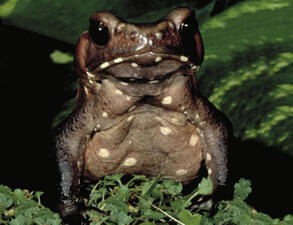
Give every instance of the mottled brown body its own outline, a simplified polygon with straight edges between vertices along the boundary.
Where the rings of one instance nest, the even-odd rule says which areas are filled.
[[[75,109],[65,122],[56,129],[55,145],[57,150],[57,156],[60,178],[59,188],[60,192],[60,212],[66,224],[81,224],[76,218],[79,214],[78,201],[79,186],[81,177],[96,180],[106,175],[118,173],[139,173],[151,176],[161,175],[179,181],[188,182],[195,178],[204,161],[208,174],[212,178],[215,187],[225,182],[227,172],[226,165],[226,152],[231,132],[230,124],[224,115],[220,112],[197,91],[195,85],[195,75],[203,59],[203,45],[193,11],[186,8],[178,8],[157,23],[142,25],[127,24],[108,12],[101,12],[91,16],[89,32],[82,33],[77,47],[76,56],[76,69],[80,77],[78,94]]]

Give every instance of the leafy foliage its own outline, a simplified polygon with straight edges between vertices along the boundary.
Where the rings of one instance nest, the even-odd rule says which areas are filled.
[[[39,225],[48,224],[53,225],[57,225],[61,224],[61,220],[58,214],[54,213],[49,209],[44,207],[41,203],[40,200],[42,192],[37,192],[33,193],[26,190],[15,189],[14,191],[7,187],[0,184],[0,224],[19,225],[31,225],[35,224]]]
[[[178,221],[179,218],[183,224],[200,224],[201,215],[197,213],[192,213],[185,209],[191,205],[191,200],[203,194],[210,194],[212,189],[212,183],[210,179],[204,179],[195,191],[188,195],[182,195],[183,188],[182,184],[169,179],[162,179],[158,177],[154,179],[150,179],[139,175],[129,178],[125,182],[123,175],[111,175],[113,176],[108,176],[98,182],[92,189],[88,203],[88,207],[98,208],[99,211],[90,210],[89,215],[91,220],[97,222],[96,224],[113,224],[113,223],[121,225],[133,223],[136,224],[140,223],[145,224],[168,224],[173,221],[173,223]],[[102,211],[104,213],[98,213]]]
[[[293,133],[291,128],[293,124],[292,116],[293,108],[293,80],[291,75],[293,71],[293,48],[292,44],[293,38],[290,27],[293,22],[292,12],[293,8],[293,2],[289,0],[273,1],[263,0],[259,1],[246,1],[231,8],[207,21],[201,28],[206,50],[205,62],[199,73],[199,87],[205,96],[209,97],[209,100],[228,115],[232,122],[235,135],[245,140],[254,140],[270,147],[275,147],[289,154],[293,155]]]
[[[199,225],[249,225],[253,224],[258,225],[293,225],[293,215],[286,215],[283,220],[272,218],[268,215],[258,212],[252,208],[244,201],[251,192],[251,181],[242,179],[234,185],[234,199],[227,201],[221,201],[217,206],[216,214],[212,217],[212,213],[205,208],[201,207],[193,207],[191,203],[196,205],[202,196],[210,194],[212,189],[212,181],[208,178],[204,178],[195,190],[190,193],[185,193],[182,184],[169,179],[163,179],[159,177],[152,179],[139,175],[132,176],[114,175],[105,177],[89,188],[90,194],[88,199],[86,199],[88,209],[87,213],[91,221],[91,225],[112,225],[116,224],[120,225],[137,224],[145,225],[164,224]],[[59,216],[48,209],[41,205],[40,199],[42,192],[31,193],[26,190],[17,189],[13,191],[10,188],[0,185],[0,224],[22,225],[36,224],[59,225],[61,221]]]

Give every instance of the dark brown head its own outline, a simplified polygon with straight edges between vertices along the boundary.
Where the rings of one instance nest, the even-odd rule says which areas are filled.
[[[95,76],[99,79],[101,72],[110,74],[118,78],[155,79],[159,79],[183,67],[196,71],[203,60],[204,51],[203,44],[196,19],[193,11],[187,8],[177,8],[168,15],[155,23],[147,24],[130,24],[118,18],[111,13],[106,11],[95,13],[90,19],[89,31],[82,34],[78,43],[76,55],[76,69],[81,76]]]

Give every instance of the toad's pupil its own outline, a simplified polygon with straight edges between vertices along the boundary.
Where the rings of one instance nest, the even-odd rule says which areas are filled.
[[[106,45],[109,40],[109,36],[108,29],[104,24],[100,22],[98,25],[93,26],[90,32],[91,33],[91,37],[96,44],[99,45]]]

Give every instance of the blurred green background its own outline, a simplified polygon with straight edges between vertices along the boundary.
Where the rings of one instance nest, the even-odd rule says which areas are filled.
[[[112,10],[119,16],[131,22],[149,22],[154,21],[165,15],[177,6],[187,6],[196,10],[205,46],[205,60],[198,74],[198,87],[204,95],[228,116],[232,122],[237,140],[231,152],[230,169],[231,182],[243,177],[251,179],[255,190],[250,198],[252,205],[277,216],[293,211],[293,187],[290,179],[293,168],[293,19],[293,0],[204,0],[192,1],[168,0],[164,1],[106,0],[0,0],[1,36],[1,53],[0,57],[2,110],[1,117],[6,124],[1,127],[5,132],[3,145],[10,148],[3,148],[1,163],[1,171],[16,167],[21,169],[9,172],[2,182],[11,185],[32,186],[37,188],[50,189],[46,178],[35,173],[36,169],[45,171],[50,170],[47,156],[51,154],[49,146],[48,136],[50,129],[64,118],[72,108],[77,78],[72,65],[74,46],[81,32],[87,29],[89,16],[94,12],[101,10]],[[22,174],[30,174],[24,184],[18,178]]]

